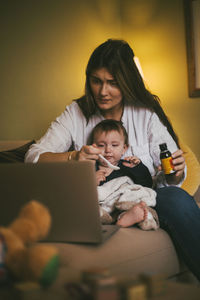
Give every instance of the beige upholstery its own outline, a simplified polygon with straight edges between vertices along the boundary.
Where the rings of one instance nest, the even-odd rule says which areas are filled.
[[[184,157],[187,165],[187,177],[182,186],[182,188],[188,192],[189,194],[194,195],[197,191],[198,188],[200,184],[200,165],[196,157],[189,147],[186,144],[182,143],[181,144],[181,149],[182,149],[184,153]]]
[[[121,274],[130,275],[146,272],[161,273],[168,277],[172,277],[179,273],[181,269],[178,257],[173,244],[169,236],[164,230],[160,229],[156,231],[143,231],[137,228],[121,228],[118,232],[109,239],[104,245],[97,246],[63,243],[54,244],[58,247],[60,254],[60,262],[61,260],[59,275],[54,285],[56,287],[63,285],[66,281],[78,276],[82,270],[91,267],[101,267],[109,268],[111,273],[120,275]],[[188,167],[188,176],[186,181],[183,185],[183,188],[193,195],[197,191],[200,180],[199,165],[195,156],[187,146],[183,145],[184,154]],[[0,143],[0,150],[11,149],[22,145],[22,142],[12,141]],[[27,141],[23,141],[24,145]]]
[[[177,256],[173,245],[167,233],[161,229],[157,231],[143,231],[137,228],[122,228],[102,245],[98,246],[71,244],[59,244],[59,247],[61,255],[61,265],[67,263],[67,267],[74,268],[77,270],[82,270],[90,267],[109,268],[112,274],[123,275],[121,274],[130,275],[134,275],[145,271],[165,274],[166,277],[174,275],[180,271]]]
[[[0,143],[0,151],[11,150],[21,146],[27,143],[28,142],[30,141],[28,140],[1,140]]]

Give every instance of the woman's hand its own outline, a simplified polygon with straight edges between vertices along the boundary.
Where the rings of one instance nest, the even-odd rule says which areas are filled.
[[[78,150],[77,156],[77,160],[81,161],[86,160],[93,160],[95,161],[99,159],[99,154],[101,154],[101,150],[97,148],[95,144],[91,145],[86,145],[82,146],[81,150],[79,152]]]
[[[103,170],[100,170],[96,171],[96,179],[97,187],[99,185],[101,181],[105,181],[106,180],[105,171]]]
[[[173,175],[167,176],[166,175],[166,180],[168,184],[176,184],[180,183],[183,178],[184,174],[185,164],[185,160],[183,156],[183,151],[180,149],[179,149],[173,153],[172,154],[172,160],[173,168],[175,172]],[[158,170],[162,170],[161,164],[158,168]]]
[[[183,151],[180,149],[178,150],[172,154],[172,162],[174,167],[174,171],[176,171],[175,175],[176,175],[177,178],[180,178],[180,180],[183,178],[185,166],[185,160],[183,156]]]
[[[140,159],[138,157],[134,156],[129,156],[124,158],[125,161],[122,162],[123,165],[127,167],[131,167],[130,168],[134,167],[140,163]],[[128,162],[125,162],[126,161]]]

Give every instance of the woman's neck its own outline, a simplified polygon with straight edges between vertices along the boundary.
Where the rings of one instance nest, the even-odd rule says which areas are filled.
[[[100,112],[106,120],[107,119],[113,119],[119,121],[121,120],[123,113],[124,108],[123,104],[119,107],[113,108],[109,110],[101,110]]]

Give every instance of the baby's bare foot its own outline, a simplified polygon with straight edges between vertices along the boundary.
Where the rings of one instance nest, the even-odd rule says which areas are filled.
[[[146,205],[145,202],[141,201],[141,202],[137,204],[128,210],[128,211],[121,213],[116,224],[122,227],[128,227],[140,222],[144,220],[146,217],[148,213],[148,210]]]
[[[141,205],[142,209],[143,207],[144,213],[144,221],[147,217],[148,213],[148,209],[146,203],[143,201],[142,201],[138,204]]]

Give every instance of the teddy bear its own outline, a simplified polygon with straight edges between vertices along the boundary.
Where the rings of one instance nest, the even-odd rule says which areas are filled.
[[[38,283],[45,286],[50,284],[53,282],[57,275],[59,264],[59,257],[57,249],[54,247],[45,243],[41,244],[36,242],[45,238],[49,231],[51,223],[51,217],[48,208],[36,200],[32,200],[22,207],[17,218],[7,227],[0,227],[0,236],[2,236],[5,242],[5,247],[4,264],[9,273],[14,280],[25,282],[29,281]]]

